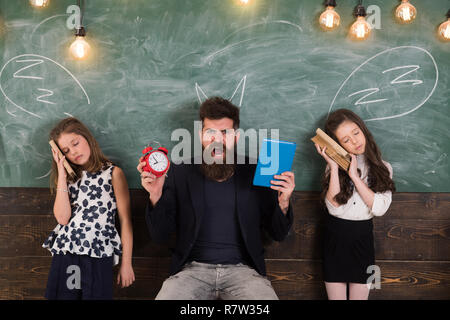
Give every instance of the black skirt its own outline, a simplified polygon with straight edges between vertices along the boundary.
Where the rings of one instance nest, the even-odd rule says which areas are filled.
[[[45,296],[48,300],[111,300],[113,293],[113,257],[97,258],[84,255],[80,255],[69,253],[64,254],[60,253],[53,256],[49,274]]]
[[[368,220],[356,221],[341,219],[327,214],[325,221],[325,227],[323,249],[323,264],[324,282],[331,282],[358,283],[367,283],[368,278],[372,275],[372,272],[368,272],[367,268],[375,264],[375,260],[373,232],[373,223],[372,219]]]

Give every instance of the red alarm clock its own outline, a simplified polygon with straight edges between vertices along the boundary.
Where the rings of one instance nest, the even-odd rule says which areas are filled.
[[[164,175],[168,170],[170,166],[170,162],[167,155],[169,151],[165,148],[161,147],[155,150],[150,146],[141,151],[144,155],[143,161],[147,164],[143,168],[143,170],[149,172],[153,174],[157,177]]]

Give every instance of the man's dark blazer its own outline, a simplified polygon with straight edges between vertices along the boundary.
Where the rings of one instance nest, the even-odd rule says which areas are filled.
[[[161,197],[154,207],[150,203],[147,205],[145,217],[152,240],[156,243],[163,243],[168,241],[171,232],[176,232],[176,242],[172,258],[170,273],[172,275],[180,271],[187,260],[197,238],[205,208],[204,177],[199,164],[182,164],[176,165],[172,164],[163,187],[163,192]],[[264,187],[253,186],[253,176],[256,168],[256,164],[248,164],[248,157],[245,164],[237,164],[235,172],[235,182],[237,214],[243,240],[251,259],[252,267],[262,275],[266,275],[262,237],[262,227],[275,241],[281,241],[286,237],[294,219],[291,204],[285,217],[278,204],[277,191]]]

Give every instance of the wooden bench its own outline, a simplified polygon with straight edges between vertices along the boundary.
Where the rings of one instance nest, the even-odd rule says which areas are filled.
[[[391,207],[384,217],[374,218],[374,233],[377,265],[381,268],[381,289],[371,291],[369,299],[450,299],[450,193],[395,193]],[[40,246],[56,225],[56,221],[52,214],[53,198],[47,188],[0,188],[0,299],[43,299],[51,260],[51,254]],[[295,221],[288,237],[281,243],[274,242],[266,248],[266,262],[268,275],[280,299],[327,299],[322,277],[321,251],[322,223],[325,212],[319,205],[319,192],[306,192],[296,191],[293,196]],[[131,194],[134,234],[133,265],[137,281],[129,288],[121,289],[115,286],[114,298],[119,299],[154,299],[168,273],[170,257],[169,247],[153,244],[147,231],[144,215],[147,195],[143,190],[131,189]]]

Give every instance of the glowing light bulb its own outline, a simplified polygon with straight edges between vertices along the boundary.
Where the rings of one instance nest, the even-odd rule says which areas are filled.
[[[356,40],[366,40],[369,36],[371,32],[371,28],[368,22],[366,21],[364,16],[358,16],[356,22],[354,22],[350,29],[350,37]]]
[[[89,55],[90,51],[90,46],[88,42],[86,41],[84,36],[77,36],[75,41],[71,44],[70,49],[70,51],[72,55],[75,59],[81,60],[85,58]]]
[[[395,16],[397,20],[401,23],[410,23],[416,18],[417,12],[416,8],[408,2],[410,1],[408,0],[402,0],[402,2],[397,8],[395,12]]]
[[[49,0],[30,0],[30,4],[35,7],[45,7],[49,4]]]
[[[445,22],[440,25],[438,29],[438,34],[441,40],[448,41],[450,41],[450,18]]]
[[[250,0],[239,0],[239,3],[243,5],[245,5],[249,4]]]
[[[339,14],[335,11],[333,6],[328,6],[326,10],[320,15],[319,19],[319,23],[322,28],[327,31],[333,30],[337,28],[340,24],[340,18]]]

